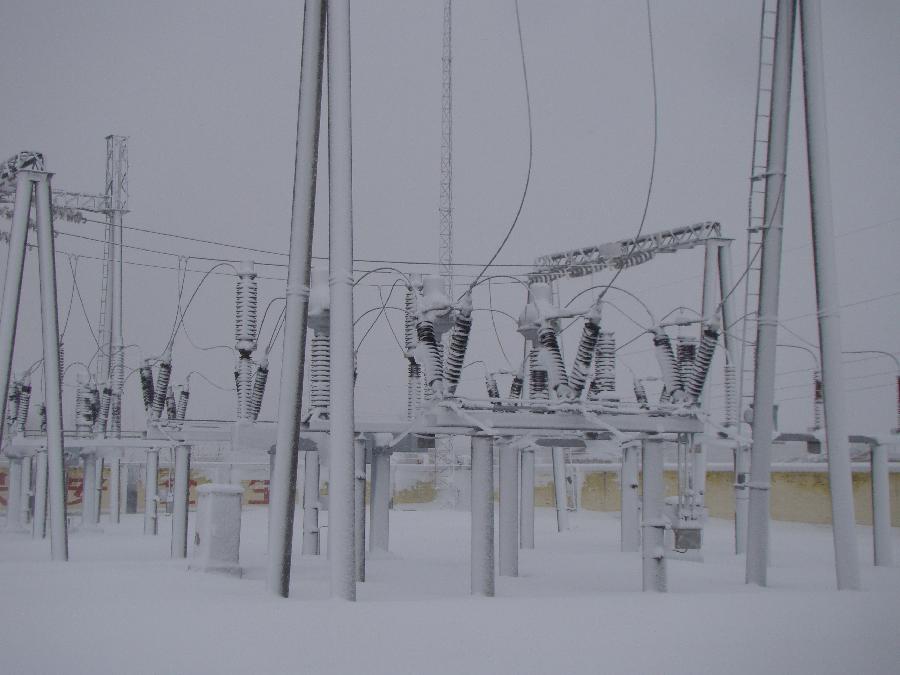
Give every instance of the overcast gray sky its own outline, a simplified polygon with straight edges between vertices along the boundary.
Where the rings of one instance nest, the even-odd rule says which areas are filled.
[[[33,0],[0,7],[0,88],[3,92],[0,156],[26,149],[43,151],[57,187],[95,193],[104,189],[104,135],[129,135],[131,202],[125,224],[279,251],[287,249],[295,135],[302,2],[54,2]],[[534,171],[520,222],[498,262],[525,263],[542,253],[629,237],[638,226],[649,173],[652,113],[645,3],[520,0],[534,127]],[[894,258],[900,248],[900,46],[900,3],[882,0],[859,3],[824,1],[823,14],[832,171],[845,348],[898,351],[900,275]],[[757,55],[759,2],[652,2],[659,110],[658,161],[646,232],[704,220],[719,220],[734,244],[735,272],[742,271]],[[352,2],[355,248],[357,257],[434,261],[436,257],[439,166],[441,0]],[[454,1],[454,189],[456,261],[485,262],[511,222],[521,194],[528,157],[527,120],[513,2]],[[800,81],[797,69],[788,175],[782,315],[801,337],[816,342]],[[126,342],[139,343],[145,357],[162,350],[175,317],[177,272],[127,265]],[[404,414],[405,369],[401,354],[382,320],[360,350],[359,407],[363,413]],[[618,282],[642,296],[658,315],[680,304],[700,307],[700,250],[669,256],[623,273]],[[895,423],[893,365],[886,359],[871,359],[845,367],[855,431],[885,431]],[[232,344],[233,279],[212,276],[187,316],[186,324],[197,345]],[[810,358],[798,350],[781,350],[778,367],[785,428],[805,428],[811,421],[809,373]],[[224,350],[198,351],[181,334],[175,346],[176,383],[192,369],[225,386],[231,383],[231,356]],[[36,257],[29,255],[15,367],[19,371],[39,356]],[[247,254],[127,231],[126,243],[186,255],[242,259]],[[191,416],[231,417],[234,398],[194,378]],[[92,341],[76,295],[65,340],[67,362],[91,359]],[[497,369],[507,367],[485,313],[479,313],[470,354]],[[98,320],[99,262],[81,258],[77,276],[91,324]],[[517,315],[524,299],[522,287],[499,280],[493,288],[493,305]],[[622,361],[643,376],[656,373],[646,337],[625,350]],[[511,321],[501,316],[496,323],[511,362],[521,357],[521,344]],[[60,235],[58,249],[98,257],[101,245]],[[131,250],[129,261],[176,267],[178,258]],[[272,418],[277,391],[280,340],[262,417]],[[607,321],[622,343],[639,329],[613,311]],[[72,282],[67,262],[60,256],[59,283],[63,319]],[[103,225],[59,222],[59,230],[101,238]],[[316,252],[327,253],[327,209],[319,207]],[[377,289],[366,285],[355,297],[359,312],[378,304]],[[129,427],[140,423],[136,378],[130,379]],[[283,281],[261,281],[261,304],[283,293]],[[641,324],[648,321],[640,306],[620,297],[620,306]],[[588,285],[584,280],[561,282],[563,300]],[[283,278],[284,268],[260,267],[262,275]],[[474,367],[469,392],[481,391],[480,375]],[[393,277],[372,275],[367,280],[390,286]],[[620,386],[630,388],[628,371],[620,366]],[[327,186],[320,182],[320,207],[326,206]],[[188,274],[187,289],[191,292],[200,275]],[[255,256],[282,265],[284,256]],[[488,305],[484,286],[475,305]],[[207,269],[209,262],[190,261],[191,268]],[[388,312],[399,331],[400,314]]]

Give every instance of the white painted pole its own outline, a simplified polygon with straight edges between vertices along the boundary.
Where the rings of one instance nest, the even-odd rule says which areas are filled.
[[[117,455],[109,459],[110,470],[109,487],[109,521],[116,524],[120,523],[121,507],[121,458]]]
[[[330,311],[331,385],[329,483],[329,549],[332,597],[353,601],[356,596],[354,553],[354,392],[353,271],[351,81],[350,0],[329,0],[327,5],[329,194],[329,263],[331,294]]]
[[[354,550],[356,570],[356,582],[365,582],[366,554],[366,537],[365,533],[366,519],[366,437],[360,436],[355,439],[354,449],[355,453],[354,460],[355,479],[354,502]]]
[[[22,479],[21,516],[20,521],[23,527],[29,524],[31,516],[32,478],[32,456],[28,455],[22,459]]]
[[[525,549],[534,549],[534,519],[535,515],[534,504],[535,480],[535,451],[533,447],[526,447],[521,452],[521,484],[520,507],[520,548]]]
[[[756,367],[754,377],[754,412],[752,424],[751,475],[748,485],[749,491],[746,573],[746,582],[766,586],[769,549],[769,496],[772,450],[776,344],[782,242],[785,179],[795,12],[795,0],[779,0],[777,7],[767,168],[764,229],[761,254],[760,291],[756,343]]]
[[[47,452],[45,448],[41,448],[36,451],[35,458],[35,478],[34,511],[32,526],[32,536],[36,539],[42,539],[46,536],[47,508],[48,469],[47,458]]]
[[[178,445],[175,449],[175,458],[173,496],[173,508],[171,546],[171,558],[182,559],[187,557],[189,499],[190,477],[190,457],[191,447],[187,445]]]
[[[640,514],[638,490],[639,486],[638,478],[640,447],[634,443],[627,443],[622,448],[623,458],[621,467],[620,482],[621,515],[620,528],[620,547],[622,552],[635,552],[640,550]]]
[[[871,447],[871,480],[873,528],[874,562],[875,566],[893,566],[893,546],[891,529],[890,488],[887,446],[875,442]]]
[[[391,490],[390,479],[390,452],[382,449],[373,449],[371,469],[370,520],[370,530],[369,551],[389,551],[389,527]]]
[[[315,203],[317,155],[321,108],[322,74],[325,21],[323,0],[306,0],[304,14],[293,197],[287,285],[286,289],[284,343],[278,414],[278,423],[274,467],[270,482],[270,526],[268,544],[267,585],[270,592],[287,598],[289,591],[300,426],[307,325],[307,312]]]
[[[569,525],[565,469],[565,449],[561,447],[553,447],[551,452],[552,456],[553,478],[555,500],[556,508],[558,532],[568,531]]]
[[[96,524],[97,494],[96,473],[96,454],[92,451],[82,454],[82,507],[81,522],[82,528],[91,528]]]
[[[43,351],[47,432],[49,504],[51,539],[51,559],[55,561],[66,561],[68,557],[64,447],[62,412],[61,370],[53,365],[59,363],[59,334],[54,239],[51,205],[50,173],[36,173],[36,214],[38,239]]]
[[[848,408],[843,383],[839,287],[835,252],[827,126],[820,3],[816,0],[800,0],[808,165],[809,169],[812,232],[825,419],[825,432],[827,447],[837,585],[839,589],[856,590],[860,588],[859,559],[856,538],[847,419]]]
[[[662,442],[656,439],[647,439],[643,441],[642,464],[643,481],[642,492],[642,591],[665,592],[667,589],[666,566],[664,541],[665,521],[663,517],[664,495],[664,459]]]
[[[17,532],[21,530],[23,525],[20,519],[22,510],[21,503],[23,493],[22,470],[22,457],[9,457],[8,472],[7,501],[6,509],[7,521],[6,526],[8,531]]]
[[[12,365],[27,239],[27,228],[33,192],[32,172],[21,171],[17,174],[14,212],[9,237],[9,246],[2,302],[0,306],[0,415],[6,410],[10,380],[12,373]],[[0,447],[2,447],[3,435],[6,428],[5,420],[0,420]]]
[[[471,581],[470,591],[472,595],[494,596],[495,590],[494,533],[493,437],[484,435],[472,435],[471,440],[471,531],[470,567]]]
[[[301,543],[301,555],[320,555],[319,503],[320,491],[319,485],[320,481],[320,452],[306,451],[304,458],[303,516],[303,533]]]
[[[504,443],[498,447],[499,457],[499,575],[504,576],[518,577],[519,524],[519,449],[513,443]]]
[[[159,450],[155,448],[147,450],[145,482],[144,535],[156,535],[158,531],[158,470]]]

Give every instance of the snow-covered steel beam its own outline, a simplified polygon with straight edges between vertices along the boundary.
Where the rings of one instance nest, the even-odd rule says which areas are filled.
[[[530,281],[550,282],[563,277],[581,277],[610,268],[615,269],[636,265],[649,261],[656,253],[666,253],[698,246],[710,239],[717,239],[721,237],[721,228],[719,223],[709,221],[600,245],[596,245],[540,256],[535,261],[536,269],[528,275]]]

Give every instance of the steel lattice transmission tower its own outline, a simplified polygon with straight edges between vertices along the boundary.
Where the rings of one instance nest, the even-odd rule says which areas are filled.
[[[452,0],[444,0],[443,19],[442,58],[441,130],[440,187],[439,212],[439,252],[438,259],[440,276],[445,279],[448,293],[453,297],[453,223],[452,200],[452,44],[451,32],[452,28],[451,14]]]

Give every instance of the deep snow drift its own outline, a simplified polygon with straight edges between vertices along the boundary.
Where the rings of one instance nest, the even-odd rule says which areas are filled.
[[[745,587],[743,559],[730,554],[731,523],[714,520],[707,527],[704,563],[670,560],[668,595],[641,594],[640,555],[619,553],[617,515],[587,512],[573,514],[573,531],[557,534],[552,510],[538,509],[535,550],[520,552],[520,578],[497,578],[497,598],[468,597],[469,514],[439,510],[391,511],[391,555],[368,559],[367,581],[359,586],[357,604],[329,601],[326,558],[300,558],[297,532],[291,599],[269,597],[263,584],[267,510],[250,508],[244,512],[241,545],[242,579],[186,571],[187,563],[168,560],[170,521],[162,519],[159,537],[141,535],[141,516],[126,516],[119,527],[103,524],[104,532],[70,532],[70,563],[50,563],[48,544],[9,532],[0,535],[0,669],[4,673],[233,673],[477,673],[895,673],[900,663],[900,568],[871,567],[871,528],[858,527],[864,588],[862,592],[835,592],[830,528],[773,522],[770,589]],[[900,548],[900,531],[894,528],[895,548]]]

